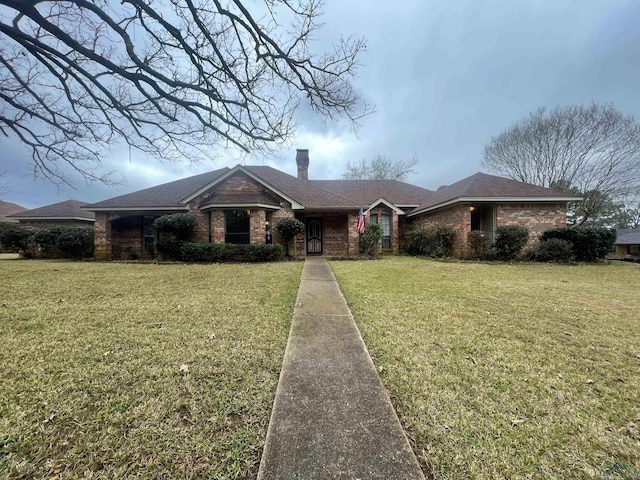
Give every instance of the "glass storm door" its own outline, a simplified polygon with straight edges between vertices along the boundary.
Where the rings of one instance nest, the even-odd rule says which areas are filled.
[[[306,237],[307,247],[307,254],[312,255],[321,255],[323,248],[322,242],[323,232],[323,223],[321,218],[311,218],[307,220],[307,233]]]

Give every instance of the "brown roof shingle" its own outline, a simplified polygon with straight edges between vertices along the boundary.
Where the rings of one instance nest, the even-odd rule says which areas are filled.
[[[313,180],[311,182],[327,190],[354,200],[357,205],[363,206],[368,205],[381,198],[382,198],[396,205],[419,205],[428,197],[434,193],[430,190],[406,183],[394,180]]]
[[[61,219],[71,219],[94,220],[95,216],[93,213],[82,209],[81,207],[86,206],[86,202],[71,199],[64,201],[25,211],[12,215],[9,217],[20,219],[27,219],[31,220],[56,218]]]
[[[461,199],[469,198],[476,199],[480,198],[489,200],[500,198],[519,199],[535,199],[539,201],[562,199],[567,199],[561,201],[574,201],[581,200],[581,196],[565,192],[479,172],[450,185],[442,187],[428,197],[415,209],[409,214],[412,215]]]
[[[18,219],[8,218],[8,216],[20,213],[21,212],[27,211],[27,209],[17,204],[9,202],[0,201],[0,222],[17,223]]]
[[[228,166],[224,168],[174,181],[116,197],[88,205],[85,208],[89,210],[112,208],[117,209],[150,207],[148,208],[171,207],[179,207],[184,205],[180,203],[183,199],[210,183],[228,171]]]

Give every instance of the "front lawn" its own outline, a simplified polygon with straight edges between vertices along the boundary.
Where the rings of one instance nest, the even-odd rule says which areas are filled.
[[[331,262],[332,267],[427,477],[442,479],[534,478],[557,479],[594,478],[594,468],[619,460],[640,469],[640,265],[627,264],[581,266],[501,265],[438,262],[397,256],[374,262]]]
[[[302,266],[301,262],[252,265],[147,265],[26,261],[3,261],[0,265],[2,280],[0,287],[0,478],[187,478],[248,479],[256,475],[277,383]]]

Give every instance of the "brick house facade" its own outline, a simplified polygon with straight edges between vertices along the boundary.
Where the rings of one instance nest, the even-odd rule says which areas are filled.
[[[455,254],[463,256],[468,232],[474,229],[482,229],[491,237],[499,225],[520,224],[530,229],[532,243],[548,228],[564,225],[566,203],[580,198],[573,195],[485,174],[477,174],[434,192],[417,186],[392,180],[308,180],[309,155],[307,150],[298,150],[296,157],[298,173],[297,178],[267,166],[239,166],[226,168],[117,197],[84,207],[95,214],[95,249],[97,258],[119,259],[128,248],[142,256],[149,255],[149,248],[158,235],[153,228],[153,221],[161,215],[187,211],[196,217],[196,225],[192,240],[200,242],[263,244],[267,242],[284,244],[275,226],[283,218],[296,218],[305,224],[305,233],[296,237],[290,248],[293,255],[357,256],[359,252],[358,218],[360,209],[364,212],[365,223],[378,222],[383,228],[382,250],[397,254],[403,246],[406,232],[430,224],[451,225],[458,232]]]

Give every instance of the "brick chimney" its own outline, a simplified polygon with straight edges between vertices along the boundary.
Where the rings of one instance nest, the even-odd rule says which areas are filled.
[[[297,175],[299,179],[308,180],[309,151],[308,149],[297,149],[296,158],[297,168],[298,173]]]

